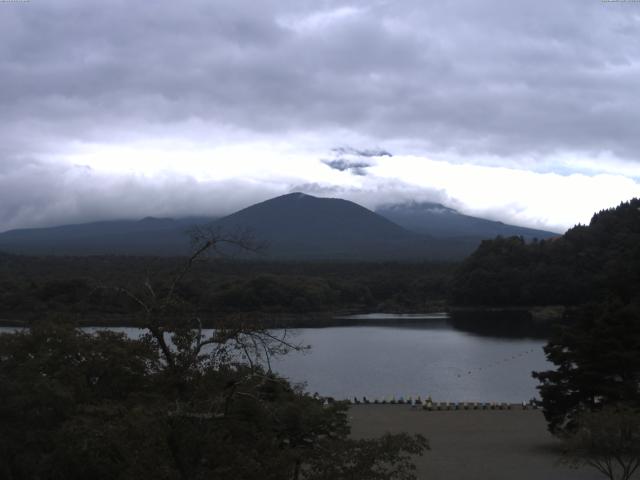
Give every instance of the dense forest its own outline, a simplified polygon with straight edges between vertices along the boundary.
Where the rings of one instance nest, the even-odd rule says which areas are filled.
[[[521,237],[501,238],[484,241],[474,253],[463,262],[456,272],[451,283],[450,297],[451,303],[459,305],[525,306],[534,305],[578,305],[597,300],[603,300],[612,295],[626,302],[637,294],[640,285],[640,199],[633,199],[614,208],[598,212],[593,216],[589,225],[577,225],[561,237],[527,243]]]
[[[449,302],[457,306],[497,307],[563,306],[563,314],[550,333],[544,350],[547,358],[556,368],[532,373],[539,382],[540,402],[550,431],[565,441],[565,450],[576,456],[578,464],[587,464],[614,478],[610,462],[615,460],[625,475],[616,478],[627,478],[640,464],[639,426],[640,422],[640,295],[640,199],[635,199],[595,214],[588,225],[577,225],[561,237],[527,243],[522,237],[488,239],[457,268],[450,281]]]
[[[561,321],[553,329],[544,350],[548,360],[556,366],[553,370],[533,372],[533,376],[539,381],[540,401],[550,431],[568,441],[579,444],[579,435],[588,435],[582,445],[606,445],[596,452],[601,455],[604,448],[617,458],[631,453],[632,464],[639,458],[637,445],[640,404],[640,320],[640,198],[594,214],[589,225],[577,225],[561,237],[528,243],[518,236],[484,241],[475,252],[455,270],[450,283],[449,301],[458,306],[507,307],[524,307],[558,305],[566,307]],[[597,438],[599,415],[606,418],[606,435]],[[593,461],[593,449],[585,456],[579,448],[573,451],[586,463]],[[613,445],[611,435],[624,442]],[[623,422],[630,414],[633,422]],[[626,425],[635,425],[631,431]]]
[[[186,309],[196,312],[204,318],[214,315],[257,312],[264,314],[305,314],[369,310],[422,311],[442,308],[448,284],[454,265],[445,263],[404,263],[286,262],[247,261],[210,258],[195,264],[176,292]],[[126,322],[126,316],[135,309],[132,300],[119,292],[120,288],[136,288],[148,280],[159,289],[185,263],[183,258],[103,256],[85,257],[35,257],[12,255],[0,255],[0,318],[7,320],[29,320],[46,315],[75,315],[78,320],[97,323]]]

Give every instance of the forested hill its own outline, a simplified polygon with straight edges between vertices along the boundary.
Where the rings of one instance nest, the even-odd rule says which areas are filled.
[[[636,198],[617,207],[595,213],[588,226],[580,225],[574,227],[561,237],[526,244],[520,237],[500,238],[483,241],[476,251],[461,264],[451,284],[451,302],[460,305],[544,305],[557,304],[574,305],[615,296],[626,302],[640,293],[640,199]]]

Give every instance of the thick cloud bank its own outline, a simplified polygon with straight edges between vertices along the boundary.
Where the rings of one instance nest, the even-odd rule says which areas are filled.
[[[148,215],[219,214],[304,185],[358,199],[369,205],[410,198],[439,199],[463,210],[528,225],[564,228],[585,219],[587,209],[603,208],[640,193],[640,98],[637,94],[640,63],[640,3],[571,0],[519,2],[503,0],[441,2],[372,0],[347,2],[294,0],[170,1],[36,0],[0,3],[0,230],[21,226]]]

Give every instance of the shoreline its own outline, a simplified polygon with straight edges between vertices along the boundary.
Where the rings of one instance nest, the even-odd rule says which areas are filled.
[[[466,323],[465,317],[470,314],[478,327],[487,322],[486,315],[520,314],[515,324],[524,323],[545,324],[558,319],[563,307],[554,306],[526,307],[461,307],[442,305],[417,310],[367,311],[363,313],[363,309],[350,309],[331,311],[320,311],[299,313],[285,312],[269,312],[257,311],[210,314],[202,312],[195,312],[194,316],[200,317],[204,328],[213,328],[218,322],[235,318],[245,320],[256,319],[256,325],[265,328],[317,328],[343,326],[369,326],[418,325],[436,320],[447,320],[453,323]],[[128,313],[62,312],[49,313],[20,312],[0,317],[0,327],[25,327],[42,318],[67,319],[82,327],[125,327],[136,328],[140,326],[137,315]],[[441,315],[441,318],[420,318],[423,316]]]

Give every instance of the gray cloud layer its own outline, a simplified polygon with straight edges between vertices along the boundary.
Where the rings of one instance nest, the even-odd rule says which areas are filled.
[[[298,0],[156,1],[39,0],[26,3],[0,3],[0,181],[0,228],[37,220],[40,206],[60,203],[61,219],[84,200],[80,177],[42,158],[63,153],[74,142],[114,142],[158,136],[170,129],[175,135],[207,137],[207,129],[226,128],[262,135],[323,134],[335,131],[351,132],[375,145],[404,145],[405,152],[454,152],[459,155],[490,155],[497,163],[512,164],[514,158],[564,154],[610,154],[622,161],[637,162],[640,157],[640,98],[636,93],[640,73],[640,7],[636,4],[578,0],[525,2],[506,0],[440,2],[367,0],[350,2]],[[123,182],[133,182],[141,192],[171,187],[170,181],[123,178],[108,188],[125,188]],[[112,211],[129,203],[103,187],[103,209]],[[255,187],[262,194],[287,187]],[[194,122],[205,125],[196,132],[184,126]],[[351,171],[363,173],[364,164]]]
[[[504,155],[514,152],[608,150],[623,158],[637,159],[640,141],[637,131],[640,113],[635,90],[638,78],[640,10],[632,6],[581,0],[525,2],[461,0],[457,2],[352,2],[349,10],[343,2],[207,1],[111,2],[58,0],[0,6],[2,120],[31,132],[45,126],[49,135],[101,136],[107,130],[197,118],[264,132],[339,126],[383,139],[407,138],[441,148]]]
[[[336,147],[332,149],[332,150],[335,155],[339,157],[348,156],[352,156],[369,158],[376,157],[392,157],[393,155],[389,152],[383,149],[358,149],[351,147]]]
[[[138,219],[151,214],[162,217],[185,216],[220,216],[270,197],[285,193],[285,186],[276,184],[256,185],[241,179],[215,182],[199,182],[186,175],[161,177],[152,179],[127,175],[98,175],[89,168],[80,166],[67,167],[36,162],[30,162],[7,173],[0,172],[0,231],[25,226],[48,226],[74,222],[83,222],[123,218]]]
[[[392,157],[392,154],[385,150],[377,148],[371,149],[358,149],[347,145],[342,147],[335,147],[331,150],[335,158],[322,160],[323,163],[331,168],[342,172],[347,171],[358,176],[366,176],[368,167],[375,165],[373,159],[376,157]]]
[[[372,164],[367,162],[357,161],[355,162],[343,159],[336,159],[332,160],[323,160],[323,162],[331,168],[340,171],[349,171],[355,175],[362,176],[366,176],[366,168],[372,166]]]

